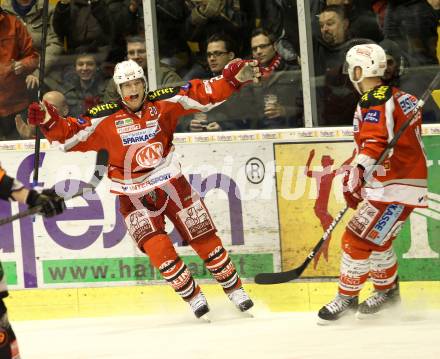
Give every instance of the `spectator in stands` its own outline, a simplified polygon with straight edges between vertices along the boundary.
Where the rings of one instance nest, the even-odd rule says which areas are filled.
[[[278,52],[287,63],[298,64],[298,55],[300,52],[299,44],[298,25],[297,4],[296,0],[269,0],[267,1],[261,2],[262,8],[262,14],[264,14],[262,21],[263,28],[264,28],[276,36],[276,48]]]
[[[326,70],[337,67],[340,67],[344,61],[345,54],[347,49],[347,41],[351,38],[348,29],[350,24],[343,6],[335,5],[329,5],[323,9],[321,13],[318,15],[320,31],[319,36],[315,36],[314,43],[315,75],[323,75]]]
[[[3,9],[12,13],[22,20],[22,21],[32,38],[34,48],[40,53],[41,51],[41,43],[43,23],[43,4],[44,0],[3,0],[2,5]],[[55,68],[58,57],[64,52],[62,45],[54,31],[51,22],[53,12],[50,8],[48,19],[48,25],[45,52],[45,81],[48,86],[52,86],[54,79],[52,71]],[[27,88],[36,91],[39,85],[39,71],[37,68],[34,72],[26,77]]]
[[[226,34],[237,41],[236,47],[239,52],[242,50],[244,44],[250,36],[251,28],[249,25],[248,16],[242,9],[247,1],[239,0],[228,1],[222,0],[185,0],[187,15],[185,25],[185,35],[193,56],[193,66],[184,77],[184,80],[203,77],[206,73],[207,65],[203,50],[207,47],[207,39],[214,34],[222,33]]]
[[[348,20],[349,25],[347,31],[352,38],[360,38],[369,39],[375,42],[379,42],[383,39],[383,35],[377,16],[373,10],[373,4],[376,0],[314,0],[319,3],[313,7],[313,14],[319,15],[327,6],[340,6],[344,8],[345,16]],[[319,33],[318,29],[319,25],[316,28],[316,21],[314,18],[314,32]]]
[[[127,54],[127,58],[136,61],[144,70],[146,76],[148,74],[147,67],[147,63],[145,39],[143,36],[130,36],[126,38]],[[159,87],[170,86],[174,86],[182,83],[182,79],[174,72],[172,68],[162,63],[161,62],[157,78]],[[102,99],[106,102],[111,101],[117,101],[121,98],[118,93],[113,79],[110,79],[105,90],[104,98]]]
[[[180,132],[185,131],[195,132],[206,131],[218,131],[237,130],[244,129],[245,125],[243,121],[237,117],[237,113],[236,109],[240,105],[237,100],[235,95],[227,101],[208,112],[204,113],[199,113],[181,118],[178,129]],[[209,78],[221,75],[225,65],[235,58],[234,46],[231,38],[223,34],[214,34],[208,39],[207,44],[206,56],[210,71],[207,73],[205,78]]]
[[[25,112],[31,100],[27,89],[26,80],[27,76],[33,73],[37,67],[39,58],[37,53],[32,45],[32,39],[26,28],[16,16],[7,12],[0,8],[0,37],[1,41],[0,52],[0,140],[11,140],[20,138],[15,125],[15,114]]]
[[[87,109],[103,101],[103,94],[107,84],[102,75],[98,69],[96,58],[94,54],[79,54],[75,61],[75,72],[72,77],[67,78],[63,87],[63,93],[66,98],[70,111],[70,116],[77,116],[86,112]]]
[[[44,100],[55,106],[58,112],[62,117],[66,117],[69,113],[69,108],[65,96],[61,92],[55,91],[50,91],[43,95],[43,100]],[[22,139],[28,139],[35,138],[35,126],[29,125],[22,115],[24,114],[17,114],[15,118],[17,129]]]
[[[259,61],[262,78],[261,83],[249,85],[240,92],[239,97],[239,102],[243,112],[242,116],[248,123],[247,127],[261,129],[290,128],[303,126],[303,102],[302,97],[301,74],[298,67],[290,64],[283,60],[276,50],[274,45],[275,37],[265,29],[260,28],[253,31],[251,38],[252,57]]]
[[[438,66],[427,66],[414,68],[406,67],[407,61],[403,55],[403,51],[399,45],[391,40],[386,39],[379,44],[385,51],[387,58],[387,68],[383,77],[384,82],[389,85],[395,86],[400,88],[405,92],[413,94],[418,97],[420,97],[429,85],[433,78],[437,73],[439,71]],[[423,112],[423,123],[438,123],[440,118],[440,110],[431,96],[430,96],[424,105]]]
[[[318,124],[324,126],[335,126],[348,125],[352,124],[354,111],[358,99],[358,95],[347,75],[342,73],[342,69],[345,58],[346,51],[354,45],[357,40],[351,39],[349,32],[349,21],[346,17],[344,7],[337,5],[329,5],[319,14],[320,36],[314,39],[314,51],[315,75],[324,77],[318,78],[317,82],[318,86],[317,91]]]
[[[434,6],[430,4],[425,0],[388,0],[387,8],[384,23],[384,33],[385,37],[398,43],[408,60],[410,66],[416,66],[434,64],[438,64],[438,60],[436,54],[436,49],[438,38],[437,29],[439,18],[439,13],[435,9],[435,2],[431,1]]]
[[[397,43],[389,39],[385,39],[379,44],[384,50],[386,54],[387,60],[387,68],[382,79],[387,85],[394,86],[401,88],[400,79],[402,74],[404,73],[405,65],[407,61],[403,56],[402,50]]]
[[[56,5],[53,16],[53,28],[61,41],[65,41],[67,53],[71,54],[90,53],[96,53],[97,59],[101,62],[107,57],[113,37],[113,31],[112,20],[110,17],[105,0],[60,0]]]

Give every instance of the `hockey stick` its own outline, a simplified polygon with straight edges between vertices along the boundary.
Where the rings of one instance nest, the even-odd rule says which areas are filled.
[[[80,189],[71,196],[64,197],[65,201],[85,194],[94,191],[102,179],[106,169],[108,161],[108,152],[104,149],[100,149],[97,154],[95,168],[93,175],[91,179],[86,186]],[[0,219],[0,226],[21,218],[38,213],[43,206],[39,205],[13,215],[9,217]]]
[[[46,42],[48,27],[48,18],[49,0],[44,0],[43,4],[42,23],[42,32],[40,57],[39,68],[38,100],[38,101],[42,101],[42,97],[43,95],[41,89],[42,89],[45,75]],[[34,168],[32,188],[38,185],[39,166],[40,158],[40,153],[41,131],[37,125],[35,134],[34,157]]]
[[[288,271],[273,273],[260,273],[255,276],[254,281],[258,284],[276,284],[288,282],[299,278],[319,251],[322,246],[330,236],[334,229],[341,220],[349,208],[346,205],[336,216],[321,238],[300,266]],[[362,183],[366,181],[376,169],[375,166],[379,165],[384,161],[403,133],[423,107],[430,95],[437,87],[440,81],[440,72],[438,72],[427,89],[417,103],[410,118],[399,128],[394,137],[388,144],[377,161],[365,173]]]

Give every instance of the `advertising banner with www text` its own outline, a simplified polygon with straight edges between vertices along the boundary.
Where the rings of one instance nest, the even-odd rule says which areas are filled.
[[[114,286],[161,279],[160,274],[151,266],[147,257],[139,251],[127,233],[124,222],[118,212],[118,201],[116,196],[109,193],[110,181],[105,178],[99,186],[96,194],[91,194],[67,202],[68,210],[54,219],[45,219],[28,217],[0,227],[0,241],[1,257],[10,289],[37,288],[64,288],[97,285]],[[208,143],[177,145],[176,151],[180,157],[183,172],[193,186],[204,198],[219,235],[230,252],[240,274],[244,278],[252,278],[257,272],[280,270],[278,223],[272,142],[256,142],[249,143]],[[55,185],[58,192],[74,193],[80,183],[89,181],[94,170],[95,153],[66,153],[43,146],[39,179],[40,186],[49,187]],[[11,146],[1,152],[2,165],[10,174],[29,186],[32,176],[34,155],[31,150],[18,150]],[[168,222],[167,227],[179,253],[198,279],[212,278],[190,247],[182,245],[180,237]],[[5,217],[27,208],[21,205],[1,201],[0,206],[0,217]]]
[[[354,147],[352,142],[328,142],[296,143],[275,143],[275,161],[280,170],[276,171],[282,257],[282,268],[286,270],[299,266],[324,233],[324,229],[328,228],[334,217],[345,205],[342,190],[343,167],[351,162]],[[428,195],[429,209],[416,209],[405,224],[394,244],[399,260],[399,275],[402,280],[440,280],[440,140],[439,136],[424,136],[423,140],[427,155],[429,170],[429,182]],[[345,225],[354,211],[349,210],[341,222],[333,232],[330,240],[303,275],[304,278],[323,277],[335,277],[339,276],[340,253],[340,241]]]

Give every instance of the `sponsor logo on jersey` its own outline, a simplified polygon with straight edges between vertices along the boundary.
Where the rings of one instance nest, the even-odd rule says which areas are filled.
[[[142,210],[137,210],[129,214],[125,219],[126,224],[130,234],[133,239],[138,243],[154,231],[154,227],[148,215],[148,211],[145,209],[140,209]]]
[[[95,106],[91,108],[87,111],[90,115],[97,115],[98,113],[110,110],[118,109],[119,107],[120,106],[116,103],[105,103],[107,104],[103,104]]]
[[[382,245],[388,238],[388,235],[400,216],[404,209],[403,205],[396,204],[392,204],[387,206],[387,207],[382,215],[376,223],[373,228],[365,238],[378,245]]]
[[[367,122],[374,123],[378,123],[379,121],[381,112],[377,110],[370,110],[365,114],[364,119],[364,121]]]
[[[206,209],[203,205],[199,199],[189,207],[181,210],[177,214],[180,219],[185,226],[188,233],[192,239],[194,239],[205,234],[210,231],[215,230],[214,226]]]
[[[168,87],[166,88],[158,89],[152,92],[148,93],[148,99],[151,101],[162,98],[167,98],[172,97],[169,95],[174,95],[178,93],[179,89],[178,87]]]
[[[140,130],[131,132],[129,133],[120,135],[122,142],[123,145],[125,146],[146,142],[152,138],[154,138],[159,131],[160,131],[160,127],[158,125],[150,127]]]
[[[414,97],[408,94],[404,94],[397,99],[397,101],[403,112],[406,116],[409,113],[416,107],[417,101]]]
[[[125,119],[116,120],[115,122],[115,126],[117,127],[121,127],[134,124],[133,123],[133,119],[131,118],[123,118]]]
[[[129,193],[137,192],[144,189],[149,189],[153,186],[158,186],[168,181],[172,178],[171,173],[164,173],[166,174],[157,175],[159,176],[149,178],[143,182],[138,184],[126,185],[122,185],[121,188],[124,192]]]
[[[372,95],[375,99],[382,100],[383,100],[386,98],[386,94],[389,89],[389,87],[387,86],[381,86],[372,91]]]
[[[138,124],[134,124],[132,125],[126,126],[117,128],[117,132],[118,134],[130,132],[140,129],[140,125]]]
[[[86,120],[80,116],[79,116],[76,120],[77,123],[81,125],[85,124],[86,122]]]
[[[158,120],[156,119],[154,120],[150,120],[146,121],[146,125],[148,129],[149,128],[153,127],[158,126]]]
[[[154,142],[142,148],[137,152],[136,157],[136,162],[141,166],[146,168],[150,168],[155,166],[161,161],[163,154],[163,145],[159,142]]]
[[[186,91],[190,89],[192,85],[190,84],[192,83],[188,82],[186,84],[181,86],[181,90],[182,89]]]
[[[366,201],[361,206],[346,226],[354,233],[357,234],[360,238],[364,238],[366,234],[373,222],[376,216],[379,212],[379,210]]]
[[[212,88],[209,82],[209,80],[203,80],[203,82],[205,89],[206,94],[212,94]]]

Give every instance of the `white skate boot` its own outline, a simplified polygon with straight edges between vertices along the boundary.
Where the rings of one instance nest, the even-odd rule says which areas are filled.
[[[245,291],[241,286],[240,288],[236,289],[230,293],[229,292],[228,297],[235,305],[240,311],[244,312],[250,309],[254,304],[253,302]]]
[[[321,308],[318,313],[318,323],[323,325],[328,324],[351,312],[354,314],[358,306],[358,296],[348,296],[342,295],[338,293],[336,297],[332,301]]]
[[[198,294],[191,299],[188,302],[193,312],[198,319],[210,311],[207,301],[203,293],[200,291]]]

